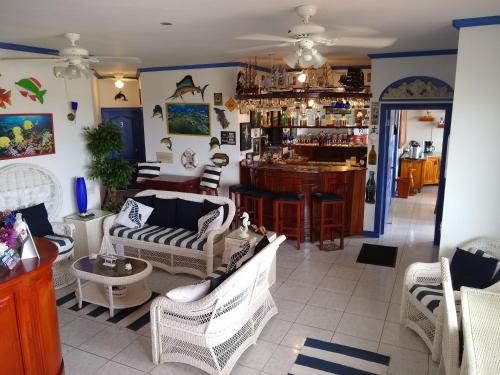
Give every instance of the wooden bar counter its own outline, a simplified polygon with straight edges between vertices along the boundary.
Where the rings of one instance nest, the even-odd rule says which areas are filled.
[[[350,235],[362,234],[363,228],[365,184],[366,169],[362,167],[352,167],[344,165],[336,165],[329,163],[316,163],[312,162],[290,163],[281,162],[277,164],[271,164],[259,162],[251,162],[241,161],[240,166],[240,183],[250,185],[260,189],[276,193],[303,193],[305,197],[304,230],[305,239],[310,241],[311,224],[311,198],[313,193],[320,192],[341,193],[338,188],[345,183],[347,192],[346,201],[345,234]]]

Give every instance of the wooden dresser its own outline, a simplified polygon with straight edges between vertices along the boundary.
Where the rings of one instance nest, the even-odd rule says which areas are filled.
[[[410,177],[410,170],[412,170],[414,188],[420,192],[424,185],[438,184],[439,182],[441,159],[439,156],[430,156],[425,159],[408,159],[404,158],[400,159],[400,177]]]
[[[138,187],[142,190],[150,189],[157,190],[162,190],[183,192],[192,193],[199,193],[200,177],[174,175],[164,174],[155,178],[149,179],[144,180],[138,183]]]
[[[64,374],[64,366],[61,351],[55,296],[52,280],[52,265],[58,254],[56,246],[50,242],[44,239],[35,238],[35,242],[40,255],[40,259],[26,259],[14,270],[10,272],[3,268],[0,271],[0,325],[1,329],[0,348],[1,357],[0,370],[0,375],[47,375]]]

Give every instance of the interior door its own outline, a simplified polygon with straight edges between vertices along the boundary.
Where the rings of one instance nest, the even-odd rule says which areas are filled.
[[[141,108],[103,108],[101,110],[102,122],[112,122],[119,128],[124,146],[121,157],[133,164],[140,161],[145,161],[145,155],[144,132],[142,110]]]

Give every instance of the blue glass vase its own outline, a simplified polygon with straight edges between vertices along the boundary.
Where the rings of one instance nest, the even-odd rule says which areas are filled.
[[[77,177],[76,180],[75,185],[75,189],[77,204],[79,211],[80,215],[87,212],[87,192],[86,188],[85,179],[82,177]]]

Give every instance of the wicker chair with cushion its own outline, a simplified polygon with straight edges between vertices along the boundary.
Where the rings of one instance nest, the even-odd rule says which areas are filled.
[[[441,350],[443,317],[440,305],[443,298],[441,267],[440,262],[434,263],[413,263],[406,269],[402,293],[402,302],[400,314],[401,323],[413,330],[421,337],[428,347],[431,352],[433,360],[437,362],[440,358]],[[457,247],[467,251],[474,252],[479,249],[485,252],[483,256],[492,256],[500,259],[500,241],[482,238],[470,241]],[[485,289],[496,292],[500,292],[500,281]],[[459,292],[455,292],[455,298],[459,298]]]
[[[285,240],[285,236],[280,236],[247,261],[209,294],[194,302],[175,302],[167,297],[158,297],[151,303],[151,331],[153,362],[157,364],[165,362],[180,362],[200,368],[210,374],[224,375],[229,374],[239,358],[248,347],[255,344],[263,328],[272,316],[278,313],[277,308],[269,289],[270,272],[273,272],[272,263],[279,245]]]
[[[52,222],[58,216],[62,202],[62,191],[61,186],[57,179],[49,170],[34,164],[14,163],[0,169],[0,211],[9,210],[13,211],[43,203],[48,213],[48,218],[51,223],[54,233],[44,237],[53,242],[59,250],[59,255],[53,265],[53,282],[56,289],[69,285],[75,281],[70,265],[74,254],[73,242],[74,225],[60,222]]]

